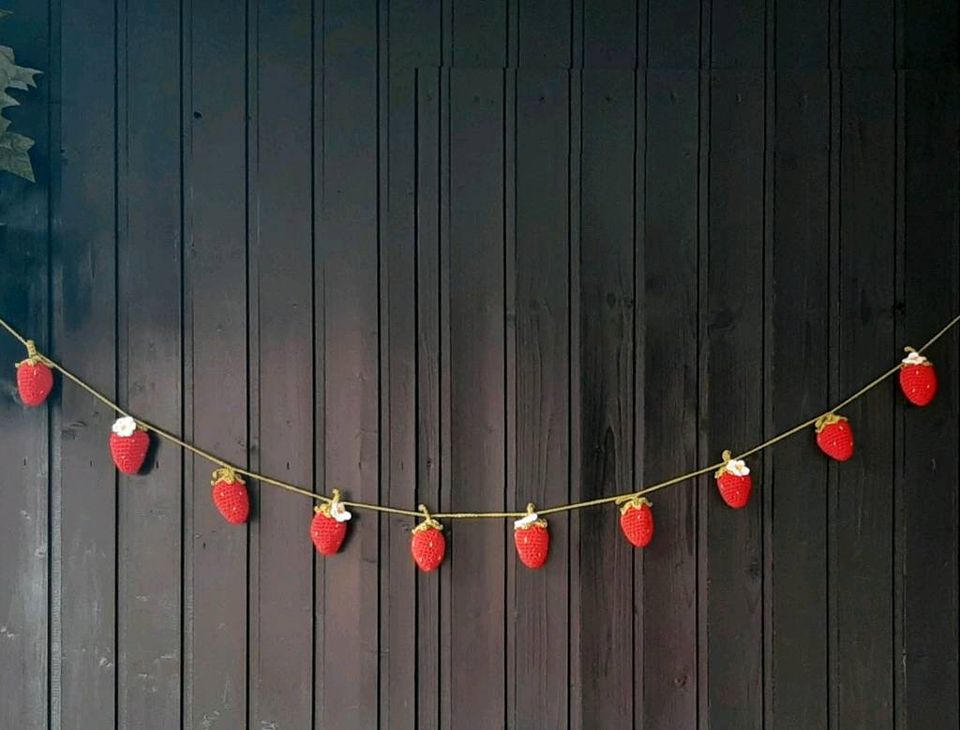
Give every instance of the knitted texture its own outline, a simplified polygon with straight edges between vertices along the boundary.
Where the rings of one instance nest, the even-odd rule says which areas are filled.
[[[732,508],[737,509],[743,508],[748,502],[753,487],[751,474],[739,476],[723,469],[716,477],[716,482],[721,496],[726,504]]]
[[[652,540],[654,533],[654,519],[650,502],[642,498],[632,500],[621,508],[620,525],[624,534],[633,546],[642,548],[647,546]]]
[[[41,362],[32,363],[27,359],[17,365],[17,381],[20,397],[25,405],[33,407],[41,405],[46,399],[53,387],[53,374],[51,369],[45,364]]]
[[[926,363],[917,365],[904,365],[899,372],[899,382],[903,393],[910,403],[921,407],[929,404],[933,399],[937,391],[938,383],[934,367],[928,361]]]
[[[243,524],[248,520],[250,509],[250,501],[245,483],[236,476],[224,475],[226,476],[214,480],[212,486],[212,499],[217,509],[226,521],[233,524]]]
[[[338,552],[346,536],[347,530],[347,522],[338,522],[322,508],[317,508],[316,512],[311,523],[310,532],[311,538],[318,552],[326,556],[332,555]]]
[[[529,526],[515,528],[514,539],[517,553],[522,563],[529,568],[538,569],[544,565],[548,557],[550,537],[547,526],[535,523]]]
[[[830,457],[841,462],[849,460],[852,456],[854,451],[853,433],[846,418],[833,416],[817,427],[816,441],[821,450]]]
[[[438,528],[430,527],[421,530],[419,525],[413,532],[411,539],[411,553],[414,560],[420,569],[425,572],[434,571],[442,562],[445,554],[446,542],[443,533]]]
[[[112,458],[118,470],[125,474],[134,475],[138,473],[144,463],[150,443],[149,435],[145,431],[138,429],[130,436],[125,437],[111,432],[109,443]]]

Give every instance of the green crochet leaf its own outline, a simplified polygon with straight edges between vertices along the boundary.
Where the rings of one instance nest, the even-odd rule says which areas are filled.
[[[7,107],[20,105],[18,101],[7,92],[11,89],[26,91],[36,87],[35,76],[41,73],[37,70],[17,65],[13,49],[6,46],[0,46],[0,169],[17,175],[31,182],[36,182],[28,150],[35,144],[33,140],[25,136],[9,130],[10,121],[2,116],[2,110]],[[0,10],[0,20],[10,15],[10,11]]]

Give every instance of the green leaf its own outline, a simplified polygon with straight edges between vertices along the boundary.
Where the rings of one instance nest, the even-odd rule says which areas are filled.
[[[35,182],[33,170],[28,151],[34,144],[33,140],[14,132],[8,131],[0,135],[0,169],[10,172],[31,182]]]
[[[9,131],[10,121],[0,114],[0,170],[4,170],[30,181],[35,182],[29,151],[34,144],[33,140],[23,135]],[[8,89],[26,91],[36,87],[35,76],[42,73],[38,70],[16,65],[14,50],[7,46],[0,46],[0,113],[5,108],[19,105],[19,101],[7,93]],[[0,21],[12,14],[10,11],[0,10]]]

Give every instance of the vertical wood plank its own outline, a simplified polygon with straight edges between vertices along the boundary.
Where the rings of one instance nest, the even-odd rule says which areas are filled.
[[[457,0],[450,3],[452,11],[452,36],[450,40],[453,66],[463,68],[498,68],[506,65],[507,53],[507,0]]]
[[[451,484],[453,471],[452,360],[450,356],[452,300],[451,295],[451,266],[453,194],[452,151],[453,147],[451,130],[452,104],[452,69],[447,65],[452,53],[452,43],[444,42],[444,65],[439,70],[439,111],[438,179],[439,191],[438,299],[439,347],[439,435],[440,471],[437,497],[440,509],[451,507]],[[418,582],[422,592],[428,591],[431,586],[437,586],[439,601],[439,670],[438,675],[439,727],[447,730],[452,727],[453,669],[453,631],[452,570],[444,570],[432,584],[430,576],[418,575]],[[449,38],[452,19],[447,11],[444,18],[444,39]],[[448,532],[446,549],[450,550],[452,533]]]
[[[935,401],[923,410],[908,405],[899,393],[895,397],[903,406],[903,443],[896,446],[899,466],[897,477],[904,518],[898,533],[903,546],[903,563],[894,567],[902,579],[904,658],[901,669],[905,676],[903,716],[907,727],[951,727],[960,723],[957,689],[958,685],[958,535],[957,454],[958,402],[956,366],[957,338],[955,331],[940,341],[927,354],[936,367],[940,385]],[[958,128],[960,79],[956,72],[908,72],[905,77],[904,252],[904,303],[902,333],[914,347],[957,313],[958,305],[958,183],[960,176]]]
[[[678,70],[696,70],[700,65],[700,0],[679,0],[671,3],[649,3],[647,10],[647,65],[651,68]]]
[[[697,456],[697,228],[699,108],[697,71],[650,71],[647,76],[646,165],[647,185],[644,226],[644,279],[636,284],[642,286],[645,341],[643,390],[647,393],[642,414],[644,430],[643,483],[651,483],[696,468]],[[643,552],[643,679],[642,727],[695,727],[697,711],[696,502],[693,483],[674,487],[653,496],[656,530],[654,541]]]
[[[824,68],[829,65],[830,39],[830,0],[810,0],[806,2],[777,3],[773,11],[768,7],[767,13],[775,12],[775,46],[772,54],[777,71]]]
[[[441,296],[444,279],[441,270],[441,150],[440,127],[441,113],[440,72],[436,69],[422,69],[417,72],[416,165],[416,225],[417,387],[416,504],[439,505],[441,488],[442,445],[446,444],[444,433],[449,421],[444,402],[447,386],[442,374],[442,324],[450,314]],[[416,719],[418,728],[434,728],[439,726],[441,709],[441,682],[447,675],[441,652],[441,582],[436,575],[417,575]]]
[[[182,262],[180,164],[181,121],[180,92],[180,24],[179,1],[156,3],[128,0],[121,9],[122,39],[120,58],[121,127],[119,134],[119,166],[118,297],[120,301],[118,331],[120,400],[132,412],[173,433],[182,432],[182,391],[181,274]],[[119,476],[118,507],[117,639],[118,647],[118,724],[127,727],[175,727],[181,720],[181,566],[182,454],[179,448],[154,440],[154,452],[141,477]]]
[[[193,2],[184,20],[186,57],[184,122],[187,126],[184,179],[185,262],[184,289],[185,429],[195,443],[232,462],[243,466],[247,459],[247,253],[245,216],[241,215],[246,203],[246,24],[244,14],[230,12],[225,4]],[[245,726],[247,697],[247,528],[230,525],[220,516],[211,500],[210,475],[214,466],[202,459],[187,457],[185,475],[184,538],[184,727]],[[257,504],[253,502],[251,516],[257,520]]]
[[[864,725],[879,728],[892,727],[893,675],[891,657],[892,638],[893,458],[892,390],[881,387],[845,410],[857,442],[857,452],[849,463],[834,466],[837,476],[834,513],[836,540],[835,610],[837,719],[840,727]],[[895,197],[895,84],[892,72],[843,71],[840,179],[839,390],[845,396],[876,376],[877,363],[886,363],[897,353],[893,337]]]
[[[580,262],[581,385],[580,404],[582,463],[580,499],[586,499],[620,493],[633,483],[633,435],[634,229],[633,212],[635,92],[633,71],[589,71],[583,77],[583,113]],[[633,723],[633,550],[621,536],[614,508],[587,510],[580,514],[579,575],[579,653],[583,726],[626,727]]]
[[[779,433],[824,409],[829,401],[828,379],[829,277],[824,275],[824,262],[828,260],[828,186],[823,183],[829,178],[829,79],[825,72],[781,72],[776,77],[772,266],[768,304],[771,327],[767,416],[770,433]],[[769,496],[769,554],[766,558],[770,584],[772,635],[769,639],[772,659],[765,678],[772,701],[768,720],[778,727],[826,728],[828,724],[827,619],[827,465],[807,432],[774,447],[767,457],[770,483],[760,485]]]
[[[449,339],[451,416],[449,503],[461,511],[504,510],[505,444],[503,198],[503,81],[501,71],[453,69],[450,78],[450,335]],[[476,727],[502,727],[504,723],[505,622],[504,577],[506,554],[507,527],[503,523],[465,521],[447,525],[448,557],[444,566],[450,573],[451,706],[459,717],[469,717]]]
[[[389,69],[387,116],[381,119],[381,134],[386,134],[386,172],[380,179],[387,189],[381,200],[381,225],[383,233],[380,246],[381,276],[381,380],[384,403],[381,442],[383,493],[390,504],[410,507],[417,504],[417,345],[416,256],[417,76],[413,68]],[[417,636],[416,575],[409,556],[410,518],[389,515],[382,518],[383,527],[380,575],[384,601],[380,619],[382,644],[391,647],[380,667],[381,687],[380,723],[383,727],[411,728],[416,727],[416,672],[410,669],[416,658]]]
[[[960,9],[956,3],[945,0],[904,0],[901,4],[903,44],[903,55],[899,60],[899,67],[909,69],[956,69],[960,63]]]
[[[0,422],[4,423],[0,459],[3,469],[2,486],[3,508],[0,512],[0,578],[5,596],[0,602],[0,684],[4,700],[0,704],[0,727],[45,727],[48,719],[49,624],[50,584],[50,510],[51,402],[35,408],[25,406],[19,399],[14,364],[26,358],[26,350],[3,330],[1,350],[3,371],[0,401]],[[49,290],[50,239],[48,222],[52,173],[57,170],[50,156],[53,149],[48,114],[51,92],[51,77],[47,74],[36,77],[37,87],[23,94],[4,85],[0,92],[23,102],[21,108],[11,108],[4,99],[3,128],[32,138],[36,143],[29,152],[36,180],[34,184],[3,171],[0,192],[0,313],[16,328],[35,341],[42,352],[51,352]],[[3,45],[13,46],[16,65],[50,71],[49,7],[47,3],[15,3],[6,7],[14,13],[2,21]]]
[[[114,1],[105,0],[79,8],[70,2],[61,7],[59,46],[61,120],[84,119],[84,124],[59,124],[60,165],[54,202],[60,224],[54,231],[53,282],[55,355],[97,389],[113,397],[116,393],[116,230],[115,145],[116,86]],[[59,612],[54,605],[51,649],[52,725],[111,728],[115,726],[116,664],[116,473],[105,442],[115,415],[74,387],[60,387],[59,471],[52,487],[55,502],[53,547],[54,591],[60,591]]]
[[[895,0],[846,0],[836,5],[839,16],[839,62],[844,69],[869,68],[877,70],[893,68],[895,60]]]
[[[765,0],[710,0],[710,26],[711,40],[710,67],[716,69],[757,69],[763,67],[765,56]]]
[[[548,506],[567,502],[569,493],[568,472],[568,359],[568,197],[568,78],[565,72],[521,70],[517,82],[516,277],[517,304],[516,397],[516,505],[520,510],[528,502]],[[514,614],[515,630],[515,706],[512,710],[514,727],[566,728],[568,671],[566,662],[568,566],[568,515],[558,514],[549,518],[550,554],[546,568],[533,572],[517,564]]]
[[[629,0],[582,0],[582,57],[580,65],[584,68],[603,69],[632,69],[637,65],[638,31],[638,4]]]
[[[572,18],[571,7],[573,0],[528,0],[516,6],[517,20],[517,57],[519,66],[561,69],[569,67],[571,63],[571,24]]]
[[[701,356],[701,428],[706,437],[701,443],[702,463],[717,462],[722,449],[738,450],[761,441],[763,381],[755,371],[762,358],[763,304],[763,180],[764,80],[760,71],[717,71],[710,76],[708,203],[709,228],[704,269],[706,297],[701,310],[701,331],[704,338]],[[762,724],[761,500],[757,494],[742,511],[732,511],[721,501],[710,474],[700,480],[702,572],[700,576],[702,645],[699,660],[705,672],[706,686],[701,686],[701,724],[754,729]],[[761,489],[762,459],[751,459],[756,489]]]
[[[311,73],[311,6],[306,0],[290,3],[259,3],[254,12],[254,86],[250,93],[256,133],[251,133],[253,189],[249,192],[254,217],[250,235],[251,274],[249,311],[257,313],[251,320],[252,377],[256,377],[255,410],[251,415],[256,466],[266,474],[302,485],[312,486],[315,433],[313,413],[313,334],[312,162],[308,153],[312,142]],[[313,715],[313,548],[309,541],[310,501],[267,486],[258,488],[257,520],[252,529],[251,564],[250,644],[248,665],[249,721],[250,727],[310,727]]]
[[[325,489],[340,488],[350,497],[367,502],[380,502],[379,472],[380,402],[378,375],[378,230],[377,3],[327,2],[324,7],[323,70],[323,156],[319,168],[323,194],[319,223],[320,254],[323,274],[325,449]],[[317,604],[322,616],[322,678],[317,695],[318,724],[324,727],[375,727],[377,722],[379,581],[377,563],[381,559],[378,514],[358,513],[350,524],[350,539],[343,556],[325,559],[323,593]]]
[[[441,61],[441,12],[442,0],[394,0],[388,4],[388,38],[386,44],[391,69],[410,70],[422,66],[438,66]],[[385,39],[381,39],[381,47]]]

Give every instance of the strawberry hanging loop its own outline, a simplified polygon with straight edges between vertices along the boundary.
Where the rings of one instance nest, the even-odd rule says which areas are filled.
[[[315,513],[322,514],[339,522],[344,522],[348,521],[352,518],[352,514],[347,511],[342,501],[342,495],[339,489],[334,488],[330,499],[315,507],[314,509]]]
[[[236,482],[243,482],[232,468],[226,465],[225,465],[212,471],[211,484],[213,487],[216,483],[221,482],[228,484],[232,484]]]
[[[548,523],[545,519],[538,517],[534,503],[528,503],[526,509],[526,515],[514,522],[515,529],[528,529],[534,527],[546,528]]]
[[[14,364],[18,368],[23,365],[36,365],[41,364],[52,368],[52,362],[38,351],[34,340],[30,339],[25,341],[25,345],[27,352],[27,357],[21,361]]]
[[[443,531],[443,526],[431,516],[427,508],[424,504],[420,504],[417,509],[422,512],[424,519],[425,520],[413,528],[412,533],[415,534],[422,532],[428,529],[434,529],[439,531]]]
[[[814,424],[816,432],[819,433],[828,426],[847,421],[846,417],[839,416],[832,412],[830,412],[819,417]]]
[[[626,514],[631,509],[639,509],[644,506],[652,507],[652,502],[638,494],[634,494],[629,498],[618,502],[621,514]]]

